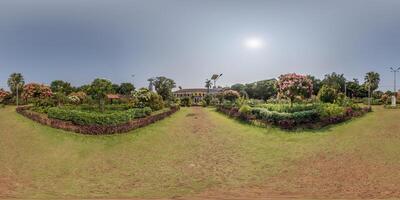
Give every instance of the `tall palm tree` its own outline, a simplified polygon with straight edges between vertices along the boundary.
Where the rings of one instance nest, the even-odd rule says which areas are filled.
[[[206,78],[205,85],[206,89],[207,87],[207,92],[209,93],[211,86],[212,88],[212,84],[211,80],[207,79]]]
[[[365,82],[365,86],[368,88],[369,86],[371,91],[372,92],[377,89],[378,89],[380,81],[380,77],[379,73],[377,73],[372,71],[367,73],[366,74],[364,78]]]
[[[21,93],[22,90],[24,85],[25,84],[23,75],[20,73],[12,73],[9,78],[7,83],[13,96],[16,96],[17,90]]]

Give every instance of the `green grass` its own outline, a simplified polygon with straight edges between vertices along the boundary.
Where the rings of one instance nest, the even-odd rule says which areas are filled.
[[[400,164],[400,140],[398,136],[400,111],[377,108],[376,111],[364,117],[316,131],[287,132],[274,128],[261,128],[238,122],[207,108],[184,108],[170,117],[149,126],[125,134],[108,136],[85,136],[40,125],[15,113],[14,107],[7,107],[0,110],[0,181],[9,182],[0,186],[0,196],[40,198],[112,198],[135,197],[164,197],[189,196],[209,189],[237,187],[262,183],[287,170],[295,170],[298,161],[322,152],[357,152],[370,161]]]

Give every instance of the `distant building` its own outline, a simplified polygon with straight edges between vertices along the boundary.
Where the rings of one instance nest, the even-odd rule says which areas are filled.
[[[181,89],[177,91],[173,92],[174,96],[178,98],[189,97],[193,99],[194,103],[200,103],[203,98],[208,94],[212,94],[210,95],[216,94],[222,91],[222,88],[217,88],[209,89],[209,90],[205,88],[189,88],[187,89]]]

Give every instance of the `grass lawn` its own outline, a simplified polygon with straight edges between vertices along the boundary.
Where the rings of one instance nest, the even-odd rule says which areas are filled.
[[[109,136],[86,136],[47,127],[31,121],[17,114],[14,107],[0,108],[0,197],[35,198],[160,198],[185,197],[189,198],[232,197],[286,196],[327,197],[400,197],[400,149],[400,110],[385,110],[377,106],[374,112],[355,120],[316,131],[294,132],[287,132],[274,128],[260,128],[238,122],[216,112],[212,109],[198,108],[184,108],[170,117],[151,125],[125,134]]]

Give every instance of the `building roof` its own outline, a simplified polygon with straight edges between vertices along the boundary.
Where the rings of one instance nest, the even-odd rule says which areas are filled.
[[[190,93],[203,92],[207,92],[209,91],[205,88],[190,88],[186,89],[181,89],[177,91],[173,92],[176,93]]]
[[[108,94],[106,95],[108,99],[120,99],[121,98],[120,95],[116,94]]]

